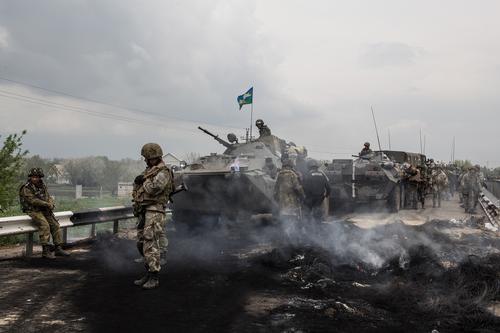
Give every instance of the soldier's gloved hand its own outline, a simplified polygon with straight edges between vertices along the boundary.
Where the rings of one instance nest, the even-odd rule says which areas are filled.
[[[48,209],[53,210],[55,208],[55,204],[52,202],[48,202],[47,205]]]
[[[135,178],[134,183],[138,185],[142,185],[144,182],[144,177],[141,173],[141,175],[139,175]]]

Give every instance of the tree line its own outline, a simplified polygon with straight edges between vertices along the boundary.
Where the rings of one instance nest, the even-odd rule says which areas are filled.
[[[94,156],[79,158],[44,158],[38,155],[28,156],[29,152],[22,147],[22,140],[27,131],[23,131],[19,134],[11,134],[3,138],[3,143],[0,153],[0,211],[17,203],[19,187],[25,182],[30,169],[34,167],[41,167],[45,174],[44,181],[49,184],[54,183],[64,177],[72,185],[81,185],[85,187],[102,187],[103,191],[117,192],[117,182],[132,182],[135,177],[145,169],[144,161],[131,159],[111,160],[105,156]]]

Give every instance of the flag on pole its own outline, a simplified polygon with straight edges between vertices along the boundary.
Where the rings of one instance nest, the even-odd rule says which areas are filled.
[[[248,91],[244,93],[244,94],[237,97],[237,101],[239,105],[239,109],[241,110],[242,106],[246,104],[252,104],[253,102],[253,87],[251,87]]]

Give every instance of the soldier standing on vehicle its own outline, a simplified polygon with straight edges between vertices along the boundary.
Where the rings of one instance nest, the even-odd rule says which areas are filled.
[[[433,197],[433,207],[436,208],[436,202],[438,207],[441,207],[441,197],[443,193],[448,187],[448,178],[446,174],[443,170],[441,165],[440,165],[433,168],[431,172],[431,176],[430,183],[432,189]]]
[[[147,143],[142,147],[141,154],[146,161],[147,167],[143,173],[135,178],[134,183],[133,199],[134,205],[134,215],[138,217],[137,247],[144,259],[147,274],[140,279],[134,281],[134,284],[140,286],[144,289],[152,289],[159,286],[159,272],[161,268],[160,260],[163,240],[160,238],[165,237],[164,241],[167,242],[164,232],[166,217],[166,208],[169,197],[173,189],[173,180],[171,171],[164,163],[162,159],[163,152],[160,146],[155,143]]]
[[[360,157],[363,156],[367,155],[373,152],[372,151],[370,148],[370,144],[369,142],[365,142],[363,148],[359,154]]]
[[[308,216],[315,222],[321,222],[326,216],[324,201],[328,200],[331,190],[328,177],[323,172],[318,169],[320,164],[315,160],[312,159],[307,162],[308,171],[304,177],[303,186],[305,194],[305,207],[306,207]]]
[[[302,214],[301,205],[305,198],[304,190],[300,182],[299,177],[293,168],[293,162],[287,158],[282,164],[282,168],[278,174],[274,190],[274,198],[278,204],[279,208],[279,216],[281,221],[284,225],[286,234],[290,240],[294,241],[292,238],[299,236],[302,220]]]
[[[481,190],[480,167],[479,164],[475,166],[470,168],[468,172],[464,175],[461,181],[461,185],[464,204],[465,212],[467,213],[474,214],[478,201],[479,193]]]
[[[255,124],[256,126],[259,130],[259,137],[271,136],[271,131],[267,125],[265,125],[263,120],[261,119],[257,119]]]
[[[42,258],[54,259],[55,257],[49,244],[51,234],[55,248],[55,255],[60,256],[69,256],[69,253],[62,249],[62,237],[59,224],[53,213],[55,206],[54,201],[49,194],[46,186],[42,179],[44,175],[42,168],[32,168],[28,173],[29,180],[19,189],[19,195],[22,211],[29,215],[38,228],[40,242],[42,246]]]

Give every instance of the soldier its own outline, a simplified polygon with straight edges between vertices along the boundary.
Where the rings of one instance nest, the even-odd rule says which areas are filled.
[[[144,289],[152,289],[159,286],[159,272],[161,268],[161,262],[160,264],[162,246],[166,248],[168,242],[164,233],[166,217],[166,206],[170,195],[173,190],[173,179],[171,171],[164,163],[162,159],[163,153],[161,147],[155,143],[147,143],[142,147],[141,154],[146,161],[147,167],[143,173],[135,178],[134,183],[133,199],[134,205],[134,215],[138,217],[137,247],[144,259],[147,274],[140,279],[134,281],[134,284],[140,286]]]
[[[464,175],[461,181],[461,185],[464,204],[465,212],[467,213],[474,214],[478,201],[479,193],[481,189],[480,167],[481,166],[477,165],[470,168],[468,172]]]
[[[419,197],[418,192],[419,186],[421,182],[421,177],[419,169],[413,166],[411,166],[406,170],[407,178],[406,195],[408,199],[408,207],[414,209],[418,209],[418,205]]]
[[[304,191],[297,174],[293,168],[293,162],[287,158],[282,164],[282,168],[278,174],[274,190],[274,198],[279,206],[279,216],[281,220],[285,225],[285,231],[289,239],[298,236],[298,229],[301,227],[302,217],[301,205],[305,198]]]
[[[271,178],[275,179],[277,175],[277,168],[273,161],[274,160],[270,157],[266,157],[265,160],[265,164],[262,169],[264,173],[268,174]]]
[[[316,222],[321,222],[326,214],[324,207],[324,201],[328,200],[331,190],[328,177],[323,172],[319,170],[319,166],[316,160],[310,159],[307,164],[308,170],[304,177],[303,187],[305,194],[305,207],[310,218]]]
[[[441,197],[443,193],[448,187],[448,178],[446,174],[442,169],[442,165],[438,165],[432,169],[430,183],[432,189],[433,197],[433,207],[436,208],[436,201],[438,207],[441,207]]]
[[[359,154],[360,157],[363,156],[367,155],[373,152],[372,151],[370,148],[370,144],[369,142],[365,142],[364,145],[364,147]]]
[[[49,243],[51,234],[55,248],[55,255],[62,256],[69,256],[69,253],[62,249],[62,237],[59,224],[53,213],[53,209],[55,208],[54,201],[49,194],[47,188],[42,179],[44,175],[42,168],[34,168],[29,171],[28,177],[28,181],[20,187],[19,194],[20,202],[22,210],[30,216],[38,228],[40,242],[42,246],[42,258],[54,259],[55,257],[51,250]]]
[[[265,125],[263,120],[261,119],[257,119],[255,124],[256,126],[259,130],[259,137],[271,136],[271,131],[267,125]]]

